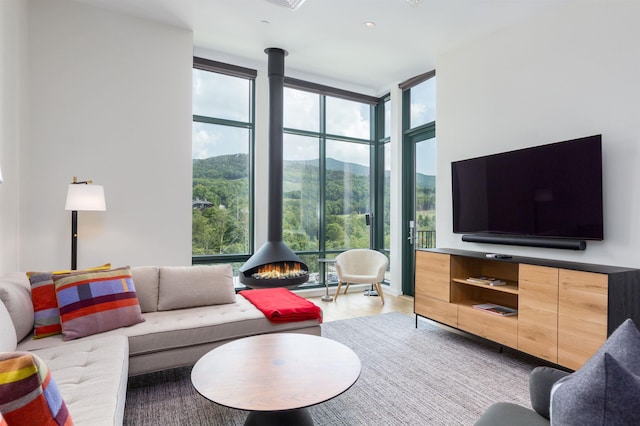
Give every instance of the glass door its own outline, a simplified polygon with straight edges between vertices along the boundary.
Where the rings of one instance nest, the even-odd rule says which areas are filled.
[[[403,161],[403,225],[404,229],[403,248],[403,280],[402,289],[404,294],[414,295],[415,249],[420,248],[435,248],[435,171],[436,151],[435,122],[431,124],[414,130],[406,135],[404,144]]]

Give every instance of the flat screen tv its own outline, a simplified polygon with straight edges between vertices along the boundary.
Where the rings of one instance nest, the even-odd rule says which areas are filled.
[[[588,137],[464,160],[452,162],[453,233],[457,233],[495,236],[554,239],[603,240],[603,202],[601,134]]]

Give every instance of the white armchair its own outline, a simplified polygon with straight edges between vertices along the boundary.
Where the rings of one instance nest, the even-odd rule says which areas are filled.
[[[367,249],[352,249],[339,254],[336,258],[335,266],[338,277],[338,287],[333,300],[337,300],[342,284],[346,284],[344,293],[346,293],[350,283],[359,284],[363,283],[365,284],[372,283],[379,295],[384,305],[384,298],[380,283],[384,280],[384,275],[388,265],[388,260],[386,256],[378,251]]]

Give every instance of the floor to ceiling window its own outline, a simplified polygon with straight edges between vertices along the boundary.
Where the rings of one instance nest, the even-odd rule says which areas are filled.
[[[414,287],[415,249],[435,247],[436,241],[435,227],[436,207],[435,203],[436,177],[436,111],[435,107],[436,83],[435,70],[416,77],[400,85],[403,90],[403,209],[402,217],[404,232],[410,237],[403,241],[403,276],[402,289],[404,294],[413,295]]]
[[[378,153],[377,164],[378,182],[381,182],[382,192],[378,184],[376,193],[380,194],[378,204],[376,209],[378,216],[382,216],[383,220],[375,223],[379,226],[378,234],[380,237],[376,239],[376,248],[384,250],[388,255],[390,250],[391,236],[391,172],[391,104],[390,96],[388,95],[381,99],[378,115],[379,119],[378,126]]]
[[[193,118],[192,139],[193,182],[192,191],[192,254],[194,263],[208,263],[212,261],[226,261],[239,266],[253,251],[252,163],[251,158],[254,135],[254,89],[255,71],[194,57],[192,97]]]
[[[430,248],[435,247],[436,239],[436,144],[435,131],[436,109],[436,78],[432,77],[408,90],[410,97],[409,122],[410,131],[415,141],[415,202],[416,248]]]
[[[388,103],[376,98],[285,77],[284,101],[283,170],[283,240],[308,266],[311,278],[305,286],[323,286],[325,275],[319,258],[330,258],[347,249],[375,247],[379,249],[388,248],[388,214],[374,213],[376,204],[388,210],[388,173],[376,171],[386,163],[382,156],[389,154],[382,146],[376,124],[381,106],[385,108],[384,116],[389,117]],[[253,224],[254,220],[253,171],[255,71],[194,57],[193,82],[193,188],[192,263],[232,263],[236,271],[252,255],[254,248]],[[369,220],[377,216],[385,225]],[[387,190],[377,188],[384,184]]]
[[[436,154],[435,121],[435,88],[436,78],[432,77],[410,89],[410,129],[416,140],[415,147],[415,211],[416,238],[415,243],[416,248],[435,248],[435,226],[436,208],[435,204]]]
[[[365,216],[372,213],[372,158],[375,144],[374,133],[376,99],[351,93],[347,96],[333,95],[330,88],[314,85],[308,85],[296,80],[292,86],[291,80],[285,79],[284,104],[284,168],[283,240],[301,256],[312,272],[309,285],[319,285],[324,278],[317,258],[333,257],[338,253],[351,248],[367,248],[371,246],[371,228]]]

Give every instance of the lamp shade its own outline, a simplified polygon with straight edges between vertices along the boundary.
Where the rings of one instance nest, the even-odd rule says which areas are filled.
[[[68,187],[65,210],[78,211],[106,211],[106,204],[104,194],[104,190],[102,185],[82,184],[70,184]]]

